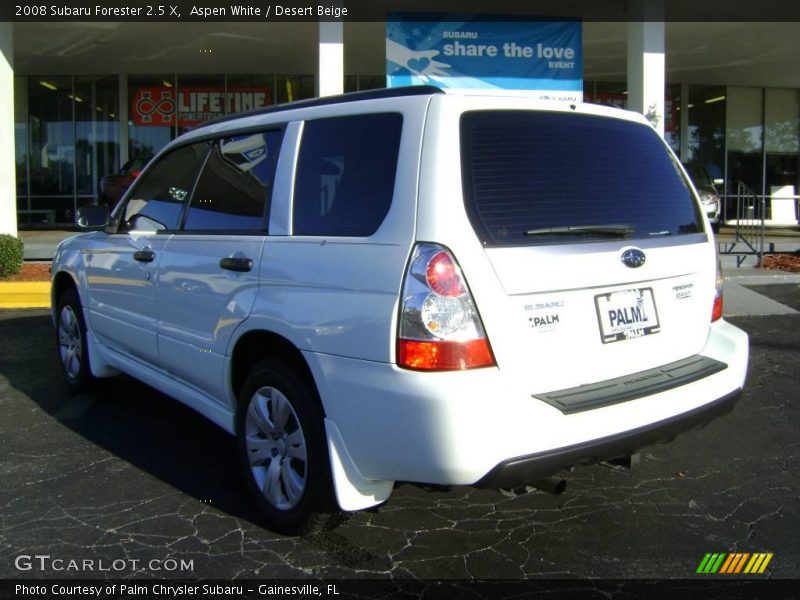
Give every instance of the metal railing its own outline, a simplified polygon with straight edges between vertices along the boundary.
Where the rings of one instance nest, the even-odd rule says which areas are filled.
[[[729,215],[727,197],[723,207],[722,219],[726,221],[734,221],[735,226],[733,242],[720,243],[720,253],[736,255],[737,267],[741,266],[748,256],[756,256],[756,267],[761,265],[764,253],[764,245],[766,206],[766,198],[756,193],[742,182],[738,182],[735,198],[735,215]]]

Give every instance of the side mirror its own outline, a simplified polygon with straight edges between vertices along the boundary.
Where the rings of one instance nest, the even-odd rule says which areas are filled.
[[[89,230],[104,229],[110,222],[110,214],[107,205],[90,205],[79,208],[76,214],[76,223],[80,228]]]

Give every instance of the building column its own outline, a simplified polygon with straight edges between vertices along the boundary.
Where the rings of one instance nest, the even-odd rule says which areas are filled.
[[[343,31],[343,21],[320,21],[319,26],[319,63],[317,81],[317,96],[321,97],[343,93],[344,85]]]
[[[627,25],[628,36],[627,49],[628,108],[644,114],[662,137],[664,133],[665,51],[664,0],[629,0],[628,5],[631,20]]]
[[[13,25],[9,22],[0,22],[0,233],[7,233],[17,236],[16,191],[16,178],[14,102],[13,41]]]

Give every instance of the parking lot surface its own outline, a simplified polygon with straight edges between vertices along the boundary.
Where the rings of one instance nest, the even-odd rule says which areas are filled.
[[[358,513],[337,530],[309,538],[287,538],[262,529],[236,468],[234,439],[182,405],[127,377],[119,377],[92,394],[69,397],[58,370],[52,326],[46,310],[0,311],[0,578],[20,577],[341,578],[532,578],[536,577],[671,578],[693,577],[702,557],[709,552],[773,552],[765,577],[800,578],[800,469],[797,464],[800,447],[800,314],[730,319],[751,334],[751,364],[747,388],[733,413],[668,444],[644,450],[640,465],[632,471],[601,466],[581,467],[563,473],[568,489],[560,496],[537,493],[510,499],[495,491],[460,488],[428,490],[400,483],[387,504],[369,512]],[[798,286],[782,285],[757,290],[785,304],[797,304]],[[19,562],[19,555],[50,555],[49,564]],[[94,560],[92,569],[68,570],[68,561]],[[98,570],[101,564],[123,566],[118,570]],[[56,571],[51,560],[63,559]]]

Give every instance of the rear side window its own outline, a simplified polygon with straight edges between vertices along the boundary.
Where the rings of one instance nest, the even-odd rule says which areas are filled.
[[[393,113],[383,113],[314,120],[305,123],[298,161],[293,200],[293,235],[358,236],[370,236],[377,230],[390,208],[393,193],[402,125],[402,115]]]
[[[236,136],[213,141],[210,152],[194,191],[184,225],[184,230],[257,231],[265,229],[265,207],[272,190],[272,183],[282,135],[282,131],[271,131]]]
[[[475,111],[461,116],[462,174],[467,211],[474,229],[486,246],[506,246],[674,236],[702,231],[702,221],[679,167],[654,130],[641,124],[597,116],[555,112],[513,111]]]

